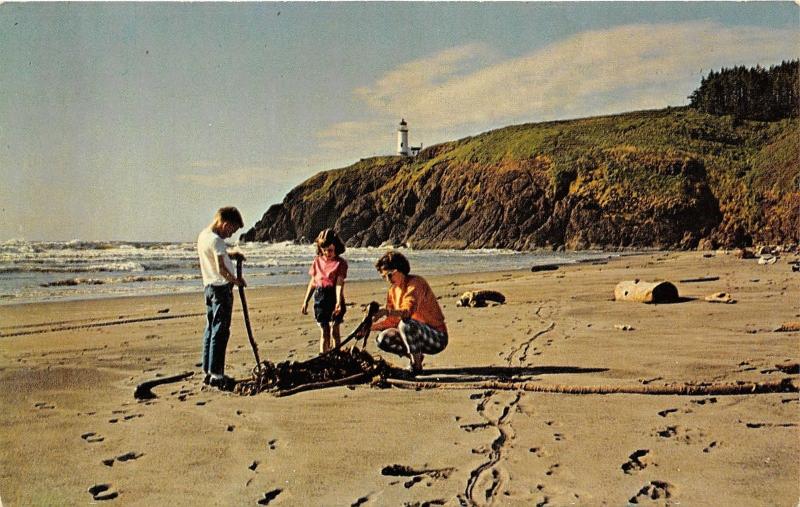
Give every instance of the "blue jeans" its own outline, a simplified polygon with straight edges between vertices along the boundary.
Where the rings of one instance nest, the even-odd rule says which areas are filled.
[[[207,285],[204,291],[207,310],[207,324],[204,332],[202,366],[204,372],[221,375],[224,373],[226,349],[230,333],[230,328],[233,305],[233,284],[219,286]]]

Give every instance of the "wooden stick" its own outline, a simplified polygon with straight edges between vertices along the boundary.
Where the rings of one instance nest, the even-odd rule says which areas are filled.
[[[800,392],[800,386],[792,379],[755,383],[749,382],[721,384],[690,384],[655,386],[648,385],[638,386],[612,386],[608,385],[588,386],[546,385],[527,382],[508,382],[492,381],[473,383],[462,383],[411,381],[387,378],[385,383],[399,388],[410,389],[456,389],[479,390],[483,389],[502,390],[520,390],[534,392],[569,394],[631,394],[654,395],[684,395],[689,396],[712,395],[734,395],[764,393],[791,392]]]
[[[258,348],[253,336],[249,315],[245,294],[243,286],[239,285],[238,289],[242,305],[245,323],[249,341],[256,361],[256,368],[260,373],[261,367],[261,362],[259,357]],[[237,260],[237,278],[242,279],[242,259],[240,256]]]
[[[365,316],[361,322],[338,346],[334,347],[327,351],[320,354],[319,357],[320,357],[330,354],[333,350],[338,350],[347,343],[354,338],[359,338],[362,334],[369,335],[369,331],[372,323],[372,316],[380,309],[380,305],[376,302],[372,301],[368,306]]]
[[[321,389],[354,383],[360,381],[365,378],[372,376],[374,372],[370,370],[364,372],[358,373],[344,378],[327,381],[304,384],[288,389],[278,391],[273,394],[277,397],[289,396],[303,391]]]

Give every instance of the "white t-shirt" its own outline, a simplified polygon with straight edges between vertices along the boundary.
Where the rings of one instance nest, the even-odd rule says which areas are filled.
[[[220,236],[213,232],[210,226],[200,233],[198,237],[197,246],[202,277],[204,286],[211,285],[225,285],[229,283],[220,273],[217,260],[218,256],[222,255],[225,266],[231,274],[235,274],[232,262],[227,253],[226,245],[224,241]]]

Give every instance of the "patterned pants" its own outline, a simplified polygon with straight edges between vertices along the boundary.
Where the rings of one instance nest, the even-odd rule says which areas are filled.
[[[377,346],[382,350],[406,357],[409,352],[413,353],[436,354],[444,350],[448,343],[448,335],[428,325],[412,319],[403,319],[397,328],[390,328],[383,331],[376,338]],[[408,350],[404,342],[408,343]]]

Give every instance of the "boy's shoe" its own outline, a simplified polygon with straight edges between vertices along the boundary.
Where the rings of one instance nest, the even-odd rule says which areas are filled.
[[[224,375],[221,377],[210,377],[208,385],[217,388],[224,391],[231,391],[234,389],[236,382],[233,378]]]
[[[210,384],[211,376],[209,373],[206,373],[204,377],[202,382],[204,385],[208,385]]]

